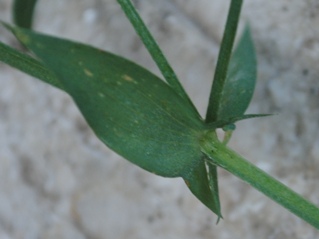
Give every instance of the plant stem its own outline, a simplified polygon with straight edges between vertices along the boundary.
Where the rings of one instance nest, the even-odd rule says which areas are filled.
[[[13,16],[15,24],[21,27],[26,28],[31,28],[34,9],[36,4],[37,0],[15,0],[13,6]]]
[[[219,166],[233,174],[249,184],[264,194],[284,207],[316,228],[319,229],[319,208],[296,193],[260,169],[255,166],[239,155],[224,145],[218,140],[215,132],[206,135],[205,139],[201,143],[202,151],[209,159],[212,164]]]
[[[196,112],[198,112],[187,94],[178,79],[175,73],[170,65],[153,37],[133,5],[130,0],[117,0],[121,6],[124,12],[147,49],[160,70],[166,81],[175,91],[179,95],[187,101]]]
[[[231,4],[229,10],[227,20],[219,54],[217,63],[213,82],[209,99],[209,103],[206,115],[206,122],[210,123],[218,120],[218,114],[220,103],[222,96],[223,88],[226,80],[229,63],[231,56],[235,38],[243,0],[231,0]]]

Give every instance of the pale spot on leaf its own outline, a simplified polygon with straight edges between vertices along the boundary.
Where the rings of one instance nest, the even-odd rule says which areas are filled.
[[[29,44],[31,41],[30,37],[25,34],[21,32],[17,31],[16,34],[17,38],[23,43],[25,44]]]
[[[137,84],[137,82],[131,77],[127,75],[123,75],[122,78],[126,81],[131,82]]]
[[[102,93],[100,91],[98,95],[102,98],[104,98],[106,96]]]
[[[36,46],[40,49],[44,49],[45,48],[43,44],[39,43],[36,43]]]
[[[87,69],[84,69],[84,73],[89,77],[93,77],[93,73]]]

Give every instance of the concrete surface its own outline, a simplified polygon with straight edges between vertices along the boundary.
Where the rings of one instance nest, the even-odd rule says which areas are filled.
[[[269,238],[274,239],[319,239],[318,231],[225,171],[220,170],[220,191],[224,219],[216,226],[216,217],[198,201],[188,190],[181,179],[166,179],[147,173],[118,156],[103,145],[93,134],[68,96],[61,92],[0,63],[0,239],[34,239],[38,238],[99,239],[105,238],[128,239],[160,238],[239,239]],[[253,101],[249,109],[249,113],[278,113],[273,117],[246,121],[238,124],[231,142],[232,147],[248,159],[319,206],[319,66],[319,0],[280,0],[274,1],[246,0],[243,7],[241,29],[246,21],[250,22],[257,50],[259,65],[258,83]],[[229,1],[219,0],[137,0],[135,2],[143,17],[202,114],[204,114]],[[40,0],[36,10],[35,28],[40,31],[85,42],[135,60],[158,74],[156,67],[121,11],[115,0]],[[0,19],[10,21],[11,0],[0,0]],[[0,27],[0,40],[18,46],[8,32]]]

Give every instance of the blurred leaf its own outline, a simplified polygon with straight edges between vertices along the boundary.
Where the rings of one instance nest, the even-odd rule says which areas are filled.
[[[214,205],[216,208],[216,212],[215,212],[218,216],[217,224],[219,221],[221,217],[222,219],[222,216],[220,206],[219,191],[218,187],[218,183],[217,166],[210,164],[212,163],[207,163],[206,159],[205,161],[206,170],[208,178],[209,186],[211,193],[210,192],[212,199],[209,200],[212,200],[214,204]]]
[[[272,116],[272,114],[246,114],[248,115],[244,115],[236,117],[229,118],[224,120],[220,120],[215,122],[209,123],[207,124],[207,128],[213,130],[217,128],[224,128],[227,130],[231,130],[231,128],[234,128],[235,130],[233,123],[239,121],[247,119],[257,118],[262,117]]]
[[[49,70],[40,62],[26,54],[20,52],[0,42],[0,61],[1,61],[21,71],[39,79],[45,82],[63,90],[63,87],[54,74]]]
[[[192,169],[188,173],[184,175],[184,180],[186,184],[194,195],[205,205],[209,208],[218,216],[218,220],[222,217],[220,207],[219,194],[218,190],[217,177],[217,167],[210,164],[206,164],[206,162],[203,158],[202,160],[198,161],[198,164],[194,165]]]
[[[240,40],[238,45],[231,58],[227,74],[227,77],[221,95],[220,104],[218,108],[217,120],[226,120],[230,118],[239,117],[243,115],[247,108],[251,100],[254,91],[256,78],[257,78],[256,65],[256,57],[254,47],[249,28],[247,27],[244,32]]]
[[[31,28],[32,24],[33,14],[36,2],[38,1],[34,0],[14,0],[13,9],[13,16],[15,24],[21,27],[26,28]]]
[[[132,62],[112,54],[82,44],[34,33],[25,29],[12,28],[17,37],[27,48],[31,49],[58,78],[64,88],[73,98],[89,124],[100,139],[112,149],[132,162],[149,171],[167,177],[181,176],[189,170],[195,162],[201,158],[201,152],[199,146],[199,138],[202,134],[205,125],[193,109],[164,82],[148,71]]]
[[[4,45],[5,53],[10,57],[4,57],[7,63],[13,62],[13,66],[23,70],[28,74],[28,67],[37,66],[31,72],[35,77],[46,78],[38,72],[45,70],[51,77],[42,80],[63,89],[71,95],[86,119],[99,138],[112,149],[132,162],[149,171],[167,177],[182,176],[192,192],[196,197],[221,218],[220,206],[217,181],[217,168],[212,165],[207,165],[200,150],[199,141],[206,130],[206,127],[193,109],[165,83],[154,75],[136,64],[117,56],[85,45],[38,34],[30,31],[12,27],[5,25],[14,32],[18,39],[36,54],[45,63],[43,64],[28,56]],[[16,63],[21,61],[23,67]],[[56,73],[57,79],[51,71]]]

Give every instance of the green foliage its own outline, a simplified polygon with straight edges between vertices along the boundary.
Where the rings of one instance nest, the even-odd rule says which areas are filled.
[[[217,174],[217,167],[224,168],[245,181],[317,228],[319,228],[319,209],[259,169],[249,163],[226,146],[237,121],[257,117],[267,116],[267,114],[244,114],[252,98],[256,79],[256,59],[254,47],[249,28],[246,28],[235,50],[233,48],[241,8],[243,0],[232,0],[219,55],[205,121],[201,118],[158,46],[132,4],[129,0],[117,0],[164,76],[165,82],[144,68],[122,57],[79,43],[40,34],[33,31],[3,24],[14,33],[17,39],[36,55],[37,59],[16,50],[0,42],[0,60],[20,70],[64,91],[70,95],[97,136],[110,148],[131,162],[150,172],[166,177],[182,177],[193,194],[220,218],[221,214]],[[14,6],[15,20],[18,26],[30,28],[35,1],[17,1]],[[222,128],[226,132],[223,143],[219,142],[215,132],[216,128]]]
[[[197,139],[205,127],[198,115],[170,87],[157,77],[148,71],[132,62],[118,56],[82,44],[34,33],[23,29],[14,28],[13,30],[19,40],[39,57],[48,69],[54,73],[66,92],[70,94],[86,119],[99,138],[111,148],[127,159],[147,170],[166,177],[179,177],[201,157]],[[182,149],[177,153],[176,148]]]
[[[218,106],[216,110],[216,120],[226,120],[230,118],[242,116],[245,112],[251,100],[254,91],[257,74],[256,69],[256,59],[254,47],[249,28],[247,26],[230,60],[226,78],[223,86],[220,93],[220,100]],[[214,96],[216,94],[214,90],[212,99],[215,99]]]
[[[195,110],[191,107],[165,83],[160,79],[148,71],[132,62],[110,53],[81,44],[39,34],[23,29],[11,28],[15,35],[26,47],[34,52],[42,61],[49,71],[54,73],[65,91],[71,95],[89,124],[96,134],[105,144],[128,160],[150,172],[167,177],[183,177],[192,192],[206,205],[220,217],[219,201],[216,193],[212,193],[210,189],[211,183],[207,177],[205,164],[198,140],[204,134],[205,126]]]
[[[194,164],[192,168],[189,168],[189,171],[183,177],[186,184],[193,194],[200,200],[218,216],[218,222],[220,218],[222,218],[220,206],[218,187],[217,180],[217,167],[211,164],[208,164],[206,156],[202,156],[201,160],[196,164]]]

